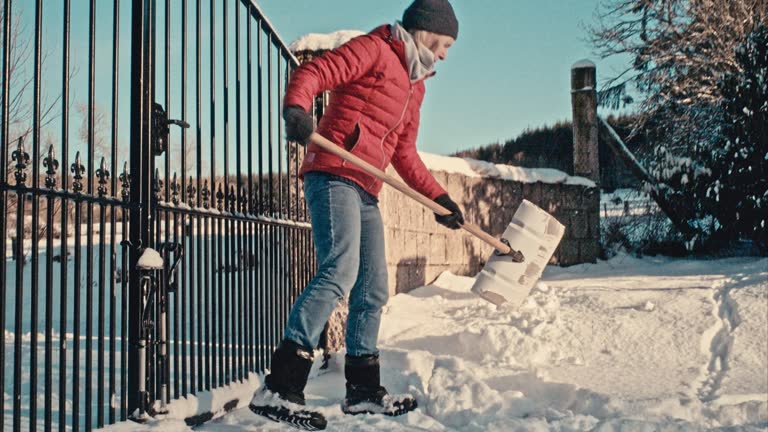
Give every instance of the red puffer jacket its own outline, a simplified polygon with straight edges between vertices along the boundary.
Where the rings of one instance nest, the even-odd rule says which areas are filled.
[[[317,128],[319,134],[340,145],[374,166],[384,170],[391,162],[398,173],[409,186],[432,199],[446,192],[430,173],[418,155],[415,144],[420,118],[419,113],[425,90],[423,80],[412,84],[407,71],[404,43],[392,37],[389,25],[383,25],[368,34],[357,37],[342,46],[300,66],[293,74],[286,91],[284,106],[297,105],[309,111],[315,95],[331,89],[330,103]],[[300,172],[321,171],[341,176],[356,182],[373,195],[377,197],[383,182],[312,143],[309,147]]]

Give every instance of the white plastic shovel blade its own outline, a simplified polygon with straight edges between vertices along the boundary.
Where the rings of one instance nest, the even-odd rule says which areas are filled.
[[[474,293],[497,305],[508,302],[515,308],[519,307],[538,280],[560,242],[565,230],[564,226],[551,215],[527,200],[524,199],[502,237],[508,241],[512,249],[521,251],[526,259],[523,263],[515,263],[511,256],[493,254],[477,277],[472,289]]]

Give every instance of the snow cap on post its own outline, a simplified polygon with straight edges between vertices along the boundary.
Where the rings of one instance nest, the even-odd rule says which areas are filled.
[[[402,21],[404,28],[409,31],[416,30],[423,30],[438,34],[445,35],[457,40],[458,32],[458,21],[451,5],[447,0],[416,0],[405,10]]]

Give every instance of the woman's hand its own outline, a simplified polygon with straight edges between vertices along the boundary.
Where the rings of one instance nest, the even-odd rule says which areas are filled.
[[[439,223],[451,229],[459,229],[464,223],[463,215],[458,205],[450,198],[448,194],[443,194],[434,199],[435,202],[450,211],[452,213],[448,215],[439,215],[435,212],[435,220]]]
[[[302,108],[298,106],[292,105],[283,109],[283,117],[285,121],[286,137],[289,141],[294,141],[304,146],[308,145],[310,136],[314,130],[314,122],[312,117]]]

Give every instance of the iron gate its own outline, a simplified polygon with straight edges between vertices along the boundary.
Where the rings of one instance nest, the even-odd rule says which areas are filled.
[[[57,2],[2,0],[2,114],[0,168],[0,232],[8,233],[0,244],[0,323],[5,330],[5,341],[0,347],[0,385],[12,398],[4,401],[0,429],[87,430],[125,419],[142,411],[160,411],[165,401],[225,385],[268,367],[269,355],[279,341],[289,307],[315,270],[314,248],[297,173],[303,151],[283,138],[279,113],[285,80],[297,62],[253,0],[140,0],[107,2],[64,0]],[[87,48],[79,51],[77,40],[87,40]]]

